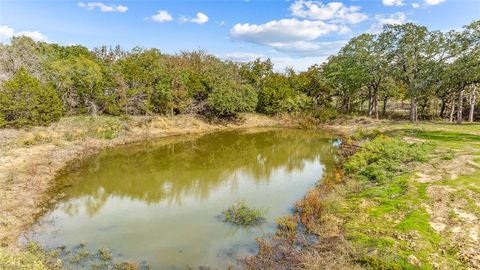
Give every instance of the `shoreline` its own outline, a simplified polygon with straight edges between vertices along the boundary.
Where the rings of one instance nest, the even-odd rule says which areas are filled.
[[[425,144],[428,161],[400,163],[407,172],[379,185],[371,185],[344,171],[333,171],[330,180],[306,192],[305,196],[294,205],[298,209],[308,208],[313,211],[309,216],[301,212],[279,219],[276,237],[282,241],[277,242],[262,238],[259,242],[260,253],[243,261],[252,269],[261,269],[273,263],[270,256],[271,248],[280,250],[285,257],[285,265],[295,266],[302,265],[309,269],[334,266],[340,269],[361,269],[378,264],[394,267],[402,265],[435,269],[443,263],[462,270],[480,266],[480,254],[473,248],[479,244],[480,196],[478,192],[480,167],[480,126],[476,124],[462,126],[438,122],[426,122],[411,124],[404,121],[373,120],[366,118],[356,118],[344,121],[340,120],[333,123],[310,126],[313,130],[323,130],[354,142],[369,137],[386,136],[395,140],[391,147]],[[190,134],[195,135],[219,131],[267,127],[303,127],[302,119],[288,118],[272,118],[262,115],[250,114],[243,116],[243,121],[235,123],[209,123],[192,116],[164,117],[133,117],[129,119],[106,117],[80,117],[66,118],[48,127],[38,127],[27,130],[0,130],[0,151],[7,154],[0,157],[0,162],[6,158],[30,158],[30,167],[19,162],[14,170],[16,179],[8,181],[4,163],[0,163],[1,197],[18,195],[0,208],[3,222],[6,206],[20,207],[17,214],[29,212],[40,215],[55,198],[47,187],[54,187],[56,176],[64,169],[73,169],[78,161],[103,149],[133,143]],[[9,236],[14,241],[6,242],[2,237],[2,245],[8,253],[19,249],[16,236],[21,235],[37,218],[24,215],[11,224],[1,223],[0,232],[1,237]],[[301,251],[276,244],[296,243],[294,229],[298,224],[306,226],[310,232],[318,236],[318,242],[304,247]],[[459,251],[454,254],[444,253],[453,246]],[[375,244],[382,241],[396,244],[385,246]],[[403,255],[400,259],[387,256],[396,253]],[[42,202],[34,205],[32,195]],[[464,201],[464,194],[468,194],[471,201]],[[34,160],[42,160],[44,164],[37,164]],[[13,188],[5,189],[9,183]],[[24,226],[14,227],[16,223]]]
[[[131,117],[124,119],[117,117],[67,117],[47,127],[36,127],[26,130],[0,129],[0,185],[0,197],[4,203],[0,207],[0,243],[2,247],[17,249],[17,241],[23,232],[33,225],[37,218],[45,211],[56,196],[55,179],[61,173],[74,167],[75,163],[104,149],[151,140],[190,134],[198,134],[247,128],[272,127],[292,127],[296,126],[290,119],[274,118],[262,115],[252,114],[244,114],[238,122],[211,123],[193,116],[184,115],[169,117],[158,116],[150,117]]]
[[[480,252],[476,248],[480,243],[480,181],[480,129],[478,124],[459,125],[436,122],[426,122],[415,124],[404,122],[370,121],[355,126],[350,122],[318,126],[344,135],[347,141],[359,146],[356,153],[347,153],[340,165],[340,171],[320,180],[316,187],[306,192],[305,196],[295,204],[295,212],[279,219],[276,234],[259,240],[260,251],[257,255],[245,258],[243,262],[247,269],[378,269],[477,269],[480,265]],[[307,240],[310,233],[316,236],[316,241],[312,243]],[[357,118],[354,123],[365,121]]]

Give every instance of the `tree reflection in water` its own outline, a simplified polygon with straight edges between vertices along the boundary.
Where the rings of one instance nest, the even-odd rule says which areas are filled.
[[[228,183],[234,189],[239,178],[248,177],[258,183],[270,180],[272,172],[281,169],[289,173],[295,171],[302,170],[306,162],[318,160],[326,166],[333,166],[335,161],[334,148],[325,134],[311,131],[288,129],[269,129],[271,130],[218,132],[199,136],[191,136],[165,139],[144,144],[114,148],[84,160],[78,170],[59,177],[59,184],[67,186],[64,191],[66,195],[61,209],[70,215],[75,215],[83,207],[91,217],[99,212],[107,200],[112,197],[127,198],[131,200],[138,200],[148,204],[163,202],[181,205],[183,196],[194,197],[199,200],[207,200],[211,190]]]

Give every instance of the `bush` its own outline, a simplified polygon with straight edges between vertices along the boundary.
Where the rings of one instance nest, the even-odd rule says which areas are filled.
[[[296,91],[292,88],[287,79],[287,78],[279,74],[270,74],[265,80],[259,92],[259,100],[257,109],[260,112],[268,114],[276,114],[286,112],[297,112],[307,109],[311,104],[311,98],[304,94]]]
[[[315,223],[320,222],[323,215],[325,211],[325,203],[322,197],[322,194],[320,190],[315,188],[311,188],[307,193],[303,199],[297,202],[296,202],[295,206],[296,210],[300,213],[300,220],[303,224],[307,225],[307,228],[310,227],[311,222]]]
[[[235,85],[223,84],[221,85],[217,85],[209,96],[208,99],[208,106],[211,112],[215,115],[221,117],[235,117],[238,113],[243,112],[252,112],[255,108],[257,104],[257,96],[252,86],[248,85]]]
[[[258,225],[264,222],[265,220],[263,217],[264,211],[258,209],[254,209],[249,207],[242,201],[238,201],[232,205],[227,209],[223,211],[223,215],[224,221],[230,223],[234,225],[243,226],[253,226]]]
[[[346,172],[360,178],[373,182],[384,182],[391,179],[397,174],[403,172],[408,169],[408,164],[412,162],[424,162],[428,160],[427,153],[427,145],[410,144],[394,138],[383,136],[378,136],[373,140],[365,143],[361,146],[360,150],[355,153],[344,166]]]
[[[293,237],[295,236],[297,232],[298,222],[295,216],[286,216],[279,218],[276,220],[277,228],[276,234],[279,236],[288,237]]]
[[[62,114],[62,103],[54,89],[48,85],[41,84],[39,80],[29,75],[25,68],[21,68],[10,81],[4,81],[0,90],[0,126],[12,126],[17,127],[35,125],[45,125],[58,120]]]
[[[7,123],[5,119],[5,118],[4,114],[0,111],[0,128],[5,126]]]

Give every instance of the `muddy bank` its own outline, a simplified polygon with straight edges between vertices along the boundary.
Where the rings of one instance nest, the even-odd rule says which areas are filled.
[[[59,122],[46,127],[36,127],[26,130],[4,129],[0,130],[0,201],[0,244],[5,247],[15,247],[16,240],[22,231],[26,230],[46,208],[50,201],[56,175],[66,166],[95,153],[102,149],[124,144],[140,142],[147,140],[178,135],[200,133],[243,128],[285,126],[294,126],[293,122],[286,119],[274,118],[252,114],[242,115],[241,121],[225,123],[211,123],[192,116],[158,117],[131,117],[127,118],[111,117],[76,117],[64,118]]]

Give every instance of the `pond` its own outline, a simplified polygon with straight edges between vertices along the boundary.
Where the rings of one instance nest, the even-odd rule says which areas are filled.
[[[39,221],[27,238],[35,240],[45,247],[72,246],[84,243],[91,249],[106,247],[114,250],[114,255],[124,260],[146,261],[153,269],[184,269],[188,267],[208,266],[222,268],[235,263],[238,256],[254,255],[257,250],[255,238],[275,231],[275,219],[291,212],[296,201],[326,173],[332,170],[335,163],[335,143],[332,137],[321,132],[279,128],[267,129],[242,130],[167,138],[146,143],[109,149],[84,160],[78,168],[59,177],[58,181],[63,195]],[[222,211],[238,200],[242,200],[249,206],[265,210],[265,223],[252,228],[241,228],[223,222],[219,217]]]

